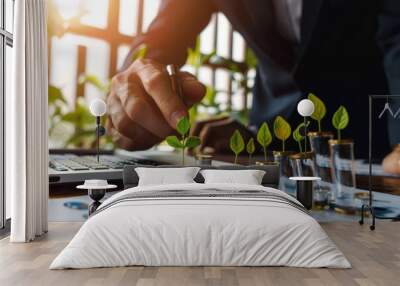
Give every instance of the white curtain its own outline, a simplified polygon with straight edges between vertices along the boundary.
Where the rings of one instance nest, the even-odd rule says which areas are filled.
[[[17,0],[15,4],[14,41],[13,55],[14,65],[12,87],[12,96],[6,99],[6,187],[11,189],[11,233],[10,242],[28,242],[47,232],[48,172],[47,106],[48,91],[46,0]]]

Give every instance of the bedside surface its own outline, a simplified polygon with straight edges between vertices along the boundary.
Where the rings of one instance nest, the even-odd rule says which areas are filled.
[[[302,176],[296,176],[298,177],[291,177],[288,179],[295,181],[318,181],[322,179],[319,177]]]

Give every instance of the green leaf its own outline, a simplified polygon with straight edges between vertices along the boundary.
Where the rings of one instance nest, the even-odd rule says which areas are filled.
[[[52,85],[49,85],[48,88],[48,101],[49,105],[55,104],[54,103],[59,100],[64,103],[67,103],[65,99],[61,90],[61,89],[58,88]]]
[[[239,73],[240,71],[240,69],[237,63],[231,62],[233,63],[229,63],[228,68],[231,73]]]
[[[312,101],[314,105],[314,109],[315,108],[313,113],[311,116],[311,118],[317,121],[319,121],[323,119],[325,117],[326,113],[326,107],[322,100],[315,95],[311,93],[308,95],[308,99]]]
[[[74,111],[69,112],[64,114],[61,119],[63,121],[71,123],[77,128],[82,128],[86,126],[91,125],[95,123],[95,117],[91,115],[91,113],[87,110],[86,109],[81,107],[82,106],[77,106]]]
[[[188,51],[188,55],[186,63],[196,68],[199,68],[201,65],[201,58],[200,45],[201,47],[200,37],[197,37],[196,40],[195,45],[193,48],[189,48]]]
[[[235,154],[236,155],[240,154],[244,149],[245,148],[245,144],[242,136],[238,130],[235,130],[235,131],[231,137],[230,140],[230,147],[231,149]]]
[[[189,114],[190,121],[190,125],[192,126],[198,118],[199,113],[198,111],[198,107],[199,103],[195,104],[190,108],[188,112]]]
[[[283,141],[287,140],[290,137],[291,133],[291,128],[289,124],[283,117],[279,116],[278,115],[274,122],[273,127],[275,136],[279,139]]]
[[[295,130],[293,132],[293,138],[296,142],[300,142],[300,141],[304,140],[304,126],[305,126],[304,122],[300,124],[299,124]],[[308,127],[310,123],[308,120],[307,124],[307,128]]]
[[[138,49],[133,53],[132,58],[132,62],[138,59],[141,59],[145,57],[147,53],[147,46],[145,44],[141,44],[143,45],[140,45]]]
[[[184,147],[182,143],[180,141],[176,136],[168,136],[167,138],[166,136],[166,141],[171,147],[180,149]]]
[[[210,86],[207,86],[206,89],[206,93],[202,101],[208,106],[213,106],[217,105],[216,102],[217,91],[216,91],[214,87]]]
[[[249,155],[253,154],[255,152],[255,148],[254,139],[252,138],[251,137],[246,146],[246,150]]]
[[[294,130],[293,135],[293,139],[297,142],[302,142],[300,141],[304,140],[304,136],[301,135],[300,131],[301,125],[304,125],[304,123],[301,124]]]
[[[295,129],[293,133],[293,139],[297,142],[301,142],[304,138],[300,133],[298,129]]]
[[[192,136],[187,138],[185,143],[185,147],[190,148],[194,148],[200,145],[201,143],[201,141],[199,137],[195,136]]]
[[[58,116],[62,115],[62,112],[61,107],[57,106],[56,106],[52,115],[53,116]]]
[[[201,54],[201,63],[202,65],[212,60],[212,58],[216,56],[216,52],[214,49],[211,53],[207,54]]]
[[[90,75],[81,75],[79,78],[79,84],[84,84],[88,83],[92,85],[101,91],[106,92],[108,92],[108,86],[100,81],[97,76],[88,74]]]
[[[210,53],[209,54],[205,54],[201,53],[201,42],[200,37],[197,37],[195,44],[193,48],[188,48],[188,56],[186,62],[186,64],[190,65],[197,69],[199,68],[206,63],[212,61],[212,60],[216,55],[216,51],[214,50]]]
[[[333,126],[338,130],[341,130],[347,127],[349,123],[349,115],[345,107],[344,106],[340,106],[333,116],[332,121]]]
[[[257,135],[257,140],[260,145],[265,148],[269,146],[271,144],[272,140],[272,136],[269,128],[267,123],[265,122],[264,122],[259,129]]]
[[[246,110],[232,110],[234,111],[230,111],[229,115],[243,125],[247,126],[248,124],[249,126],[249,120],[248,111]]]
[[[186,117],[182,117],[177,124],[176,128],[179,134],[182,134],[180,135],[185,136],[188,132],[190,129],[190,123],[188,118]]]
[[[66,113],[62,116],[62,121],[65,121],[73,124],[76,129],[83,129],[84,127],[93,125],[95,122],[95,118],[90,112],[83,98],[79,97],[77,100],[75,108],[73,111]]]
[[[258,60],[254,53],[250,48],[246,48],[245,55],[245,62],[247,65],[249,69],[254,68],[256,68]]]

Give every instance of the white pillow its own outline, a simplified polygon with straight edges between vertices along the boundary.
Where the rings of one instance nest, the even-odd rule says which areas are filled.
[[[138,185],[140,186],[157,185],[174,184],[195,183],[194,179],[201,168],[195,167],[171,168],[155,168],[139,167],[134,169],[138,175],[139,179]]]
[[[204,177],[206,184],[211,183],[232,183],[239,184],[258,185],[262,185],[262,180],[266,172],[261,170],[216,170],[211,169],[207,170],[203,170],[199,173]]]

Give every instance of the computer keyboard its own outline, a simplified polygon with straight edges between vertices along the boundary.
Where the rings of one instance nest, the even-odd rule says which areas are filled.
[[[81,184],[83,181],[91,179],[102,179],[117,184],[122,183],[124,166],[129,165],[146,165],[150,166],[165,165],[169,165],[168,160],[163,160],[163,157],[158,152],[149,150],[141,152],[130,152],[136,154],[120,154],[124,151],[114,152],[102,151],[99,162],[97,162],[96,152],[89,153],[84,150],[72,150],[72,151],[60,149],[58,150],[51,149],[49,156],[49,166],[48,170],[49,180],[49,184],[53,190],[59,187],[64,188],[69,188],[73,185]],[[170,158],[169,153],[168,156],[164,156]]]
[[[50,155],[49,163],[49,167],[57,171],[72,171],[95,170],[105,170],[109,169],[122,170],[125,165],[158,165],[158,163],[154,161],[145,159],[131,158],[125,158],[114,155],[100,155],[100,160],[98,163],[96,156],[87,155],[83,156],[80,156],[72,154],[65,154],[61,155]]]

